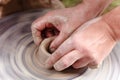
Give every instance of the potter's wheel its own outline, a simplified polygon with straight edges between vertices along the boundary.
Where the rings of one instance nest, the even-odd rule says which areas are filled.
[[[22,13],[12,15],[0,20],[0,80],[69,80],[73,79],[76,80],[120,80],[120,44],[118,43],[110,55],[106,58],[102,64],[98,69],[92,70],[88,69],[85,73],[81,75],[86,69],[87,68],[80,70],[82,69],[77,70],[69,69],[62,72],[58,72],[54,70],[48,70],[43,67],[44,62],[40,60],[41,58],[38,52],[37,51],[38,48],[34,45],[31,33],[30,26],[33,21],[34,20],[38,17],[44,14],[47,10],[33,10],[35,11],[30,11]]]

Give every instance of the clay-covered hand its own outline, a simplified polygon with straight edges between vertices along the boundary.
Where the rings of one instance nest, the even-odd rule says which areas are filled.
[[[65,69],[71,66],[75,68],[81,68],[87,66],[91,68],[94,68],[98,66],[108,55],[111,51],[115,45],[116,44],[116,40],[114,36],[114,34],[112,30],[108,24],[101,18],[103,17],[99,17],[99,18],[94,19],[84,24],[75,31],[72,36],[71,36],[60,45],[59,47],[51,56],[46,62],[46,67],[49,68],[53,67],[57,70],[60,71]]]
[[[60,44],[70,36],[73,31],[85,22],[94,17],[99,13],[99,9],[92,9],[95,7],[90,7],[84,4],[80,4],[80,5],[75,7],[62,9],[58,10],[54,10],[49,12],[42,17],[38,18],[37,20],[33,22],[32,27],[32,33],[34,40],[35,44],[38,45],[39,45],[42,40],[46,37],[48,37],[58,34],[54,41],[52,42],[50,47],[52,51],[56,49]],[[59,35],[58,33],[59,31]]]

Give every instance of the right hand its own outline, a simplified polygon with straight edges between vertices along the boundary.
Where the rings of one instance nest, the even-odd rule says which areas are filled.
[[[103,19],[103,17],[99,17],[99,18],[94,19],[84,24],[79,28],[67,39],[57,48],[47,60],[46,63],[46,68],[50,68],[54,67],[57,71],[61,71],[71,66],[76,69],[81,68],[87,66],[93,69],[98,67],[107,56],[108,56],[115,45],[117,41],[116,35],[115,35],[113,30]]]

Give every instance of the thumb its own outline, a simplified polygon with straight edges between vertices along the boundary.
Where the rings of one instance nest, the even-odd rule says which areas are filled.
[[[38,19],[33,22],[31,28],[33,38],[36,45],[39,45],[42,40],[41,32],[45,27],[46,21],[43,19],[42,21],[42,17]]]

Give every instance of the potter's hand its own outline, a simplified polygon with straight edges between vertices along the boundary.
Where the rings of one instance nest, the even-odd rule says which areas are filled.
[[[51,37],[49,36],[57,35],[59,30],[59,34],[53,42],[52,42],[50,47],[52,51],[56,49],[63,41],[69,37],[72,32],[82,24],[87,21],[94,17],[96,17],[106,6],[107,5],[109,4],[111,0],[100,0],[102,1],[95,0],[93,3],[93,0],[84,0],[81,4],[75,7],[58,10],[55,10],[48,13],[42,17],[38,18],[32,25],[32,33],[34,40],[34,41],[38,46],[42,40],[46,37]],[[44,34],[46,35],[43,35]]]
[[[52,48],[56,49],[71,33],[80,25],[85,21],[88,19],[83,16],[85,16],[84,14],[84,10],[81,10],[82,13],[81,14],[77,12],[76,8],[65,8],[67,9],[56,10],[49,12],[44,16],[39,18],[33,23],[32,28],[32,32],[34,40],[34,41],[36,44],[37,45],[46,37],[48,37],[53,36],[58,34],[59,31],[59,34],[52,43],[51,45],[51,49]],[[43,37],[42,34],[45,34]],[[80,7],[83,8],[83,6]]]
[[[110,53],[112,49],[115,45],[116,41],[116,37],[115,37],[113,29],[107,24],[105,20],[104,21],[102,16],[84,24],[73,33],[74,34],[62,43],[59,47],[46,62],[46,66],[47,68],[51,68],[52,66],[57,70],[59,71],[64,70],[64,69],[70,67],[68,66],[73,66],[75,68],[81,68],[87,66],[91,68],[94,68],[98,66],[98,64],[100,64],[106,56]]]

